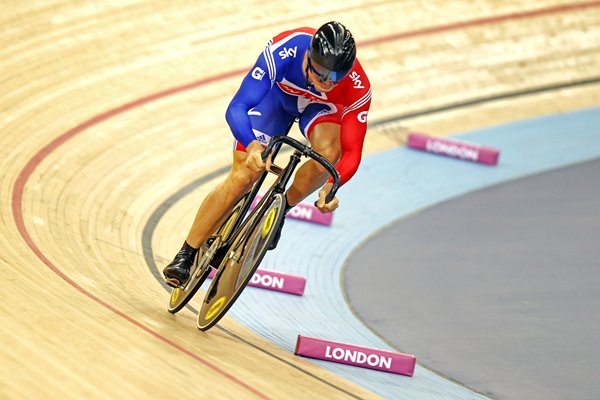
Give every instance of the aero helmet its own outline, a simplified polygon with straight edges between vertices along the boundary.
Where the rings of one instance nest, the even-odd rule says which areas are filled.
[[[323,80],[330,80],[338,82],[346,76],[353,66],[356,56],[356,47],[354,39],[349,30],[343,25],[336,21],[332,21],[325,24],[318,29],[313,36],[311,42],[308,57],[309,65],[312,60],[327,70],[324,74],[317,71],[310,64],[312,70]]]

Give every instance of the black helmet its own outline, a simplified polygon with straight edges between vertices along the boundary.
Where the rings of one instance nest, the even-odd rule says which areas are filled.
[[[312,60],[322,67],[330,71],[328,78],[334,81],[338,81],[348,74],[354,63],[356,56],[356,47],[354,39],[349,30],[343,25],[336,21],[331,21],[321,26],[314,34],[311,41],[309,53],[309,61]]]

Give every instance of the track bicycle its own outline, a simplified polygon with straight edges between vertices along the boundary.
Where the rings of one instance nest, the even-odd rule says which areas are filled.
[[[303,157],[313,159],[323,166],[333,178],[332,188],[325,200],[330,203],[340,186],[340,176],[334,166],[325,158],[308,146],[288,136],[277,136],[272,139],[262,153],[262,159],[266,160],[269,155],[274,160],[282,144],[292,147],[294,151],[285,167],[281,168],[274,164],[263,172],[253,187],[234,207],[214,234],[202,245],[191,271],[189,281],[183,286],[172,290],[168,311],[175,313],[186,305],[209,275],[212,267],[218,269],[207,291],[198,315],[197,324],[198,328],[205,331],[211,328],[222,318],[237,299],[252,277],[258,267],[282,222],[286,205],[285,194],[289,182]],[[278,177],[251,212],[250,207],[269,173],[274,174]]]
[[[172,313],[176,313],[182,309],[193,297],[198,290],[209,276],[212,268],[216,269],[219,265],[227,252],[229,241],[235,235],[231,234],[240,227],[243,218],[248,212],[254,199],[268,174],[265,170],[261,175],[250,191],[245,194],[236,204],[228,215],[213,234],[203,243],[199,249],[193,264],[190,270],[190,274],[187,282],[179,287],[172,289],[168,307],[168,311]],[[272,158],[273,160],[279,150],[279,146],[273,150]]]

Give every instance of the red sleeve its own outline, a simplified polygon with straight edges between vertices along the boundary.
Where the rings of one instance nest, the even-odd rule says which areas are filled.
[[[370,82],[365,72],[357,58],[353,67],[348,76],[344,79],[340,85],[340,93],[339,101],[343,106],[340,137],[342,154],[336,166],[341,178],[341,186],[349,181],[356,172],[360,164],[362,156],[362,151],[367,128],[367,116],[371,102],[371,87]]]
[[[369,89],[362,97],[350,106],[346,107],[342,118],[340,138],[342,154],[340,159],[336,165],[336,168],[340,174],[341,178],[341,186],[349,181],[356,172],[359,166],[362,156],[362,151],[367,128],[367,116],[371,101],[371,90]]]

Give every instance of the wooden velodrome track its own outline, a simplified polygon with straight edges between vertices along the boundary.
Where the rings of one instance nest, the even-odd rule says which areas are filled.
[[[1,8],[2,47],[0,51],[1,128],[0,143],[1,182],[0,261],[0,399],[124,398],[163,398],[192,395],[196,398],[373,398],[377,396],[271,344],[227,317],[214,329],[205,334],[195,329],[195,316],[188,309],[173,317],[166,310],[168,294],[148,271],[141,242],[143,226],[158,204],[199,175],[219,170],[230,163],[231,136],[224,119],[225,108],[245,73],[273,34],[297,26],[316,26],[335,18],[350,26],[359,44],[359,56],[373,84],[373,102],[369,118],[374,127],[367,137],[366,154],[400,145],[399,136],[372,123],[399,118],[404,127],[442,135],[534,116],[589,107],[600,103],[600,1],[577,2],[542,0],[534,2],[481,0],[476,2],[466,0],[426,2],[410,1],[278,2],[269,0],[236,2],[140,1],[83,2],[70,0],[3,2]],[[178,249],[200,200],[216,179],[175,203],[157,226],[153,246],[157,265],[163,265]],[[470,103],[442,112],[426,112],[463,102]],[[468,102],[507,95],[504,99]]]

